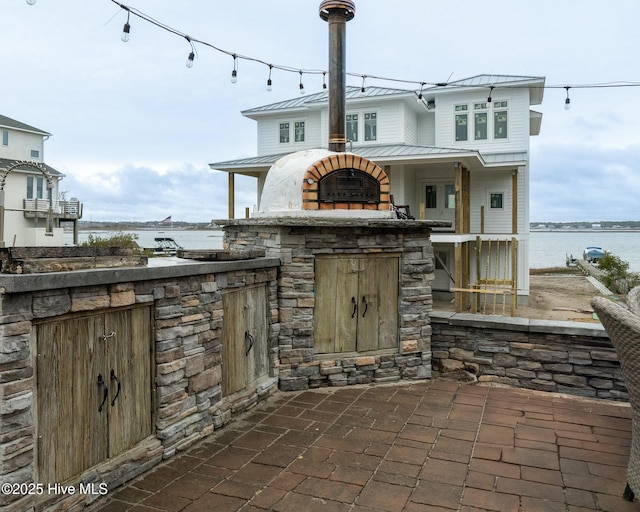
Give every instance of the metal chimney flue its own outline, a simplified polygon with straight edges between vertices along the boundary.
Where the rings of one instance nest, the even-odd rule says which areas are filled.
[[[329,131],[328,149],[337,152],[345,152],[346,146],[346,23],[355,17],[355,2],[351,0],[323,0],[320,5],[320,17],[329,23]]]

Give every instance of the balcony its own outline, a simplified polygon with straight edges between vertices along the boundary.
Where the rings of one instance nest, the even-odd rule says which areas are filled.
[[[55,201],[51,204],[53,217],[54,219],[63,220],[77,220],[82,218],[83,204],[75,198],[71,198],[71,200],[65,201]],[[46,218],[49,211],[50,201],[45,199],[23,199],[23,209],[25,218]]]

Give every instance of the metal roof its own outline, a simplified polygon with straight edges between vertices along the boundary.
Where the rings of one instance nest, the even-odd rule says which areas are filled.
[[[483,74],[440,85],[434,85],[423,88],[423,95],[432,94],[464,88],[512,87],[529,87],[531,91],[531,104],[541,104],[544,87],[545,77],[510,75]],[[304,109],[328,103],[328,90],[317,93],[298,97],[266,105],[255,107],[242,111],[243,115],[250,118],[279,111],[296,110]],[[400,89],[375,86],[366,86],[363,94],[362,87],[346,86],[346,101],[366,98],[371,98],[395,96],[400,97],[405,96],[413,98],[419,91],[411,89]]]
[[[36,133],[38,134],[51,136],[51,134],[42,130],[2,115],[0,115],[0,127],[4,127],[9,128]]]
[[[392,161],[396,162],[407,161],[427,161],[462,159],[476,161],[481,167],[487,164],[483,155],[478,151],[467,149],[458,149],[398,144],[380,144],[378,145],[357,146],[350,151],[370,160],[379,161]],[[227,161],[211,163],[209,165],[211,169],[233,172],[242,170],[258,172],[269,169],[277,160],[292,153],[288,152],[277,154],[259,156]],[[496,163],[507,163],[506,162],[493,162]]]

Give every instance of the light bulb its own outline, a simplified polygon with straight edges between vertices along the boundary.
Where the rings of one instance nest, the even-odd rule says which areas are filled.
[[[232,72],[231,77],[231,83],[233,83],[233,84],[237,83],[237,71],[235,68]]]
[[[564,105],[565,110],[570,110],[571,106],[569,97],[567,97],[565,101],[565,107]]]
[[[270,77],[267,82],[266,90],[270,92],[271,90],[272,92],[272,80]]]
[[[121,40],[124,42],[128,42],[130,37],[130,25],[128,22],[124,24],[123,31],[121,36]]]
[[[34,5],[36,4],[36,0],[26,0],[26,3],[29,5]]]
[[[188,68],[192,68],[194,64],[194,60],[195,56],[194,52],[190,52],[188,56],[188,58],[186,62],[186,67]]]
[[[304,86],[301,81],[299,88],[300,88],[300,94],[303,95],[305,94],[305,90]]]

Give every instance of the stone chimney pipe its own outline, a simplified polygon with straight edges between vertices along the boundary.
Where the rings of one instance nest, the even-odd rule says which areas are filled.
[[[346,23],[355,17],[355,2],[351,0],[323,0],[320,5],[320,17],[329,23],[329,132],[328,148],[332,151],[344,152],[346,147]]]

